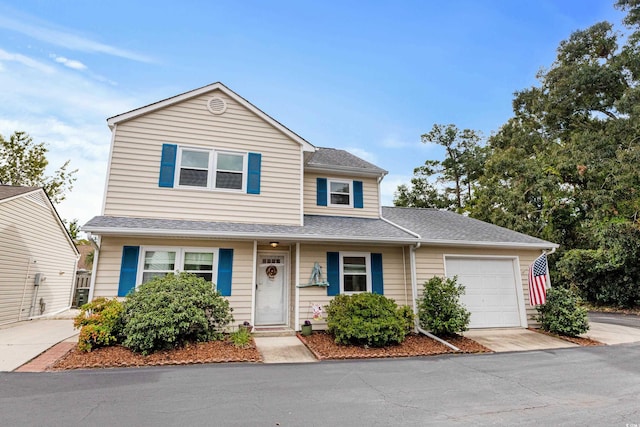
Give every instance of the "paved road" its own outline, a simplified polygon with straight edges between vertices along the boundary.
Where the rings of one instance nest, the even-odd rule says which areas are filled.
[[[630,315],[615,313],[589,312],[588,315],[590,321],[594,322],[612,324],[636,328],[640,328],[640,316],[636,315]]]
[[[102,425],[137,426],[158,425],[211,426],[345,426],[434,425],[609,425],[620,426],[640,424],[638,397],[640,393],[640,344],[484,355],[440,356],[428,358],[331,362],[290,365],[229,364],[33,374],[25,373],[0,373],[0,418],[2,426],[73,426]]]

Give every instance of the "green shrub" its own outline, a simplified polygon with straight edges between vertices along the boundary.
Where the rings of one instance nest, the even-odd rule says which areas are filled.
[[[536,319],[541,323],[542,329],[557,334],[573,337],[587,332],[589,328],[587,313],[586,309],[580,305],[580,299],[572,290],[558,287],[547,289],[546,303],[536,307],[539,314]]]
[[[147,354],[158,350],[174,348],[189,342],[207,341],[222,338],[222,331],[233,319],[228,301],[214,290],[211,283],[192,274],[182,273],[178,275],[169,274],[163,277],[157,277],[141,286],[126,298],[123,315],[124,325],[123,333],[125,337],[123,345],[137,352]]]
[[[403,320],[405,329],[407,333],[409,333],[414,330],[415,326],[415,315],[412,308],[407,305],[399,307],[398,312]]]
[[[78,349],[84,352],[88,352],[95,348],[117,344],[122,328],[122,321],[121,316],[123,309],[122,303],[115,299],[109,299],[101,297],[80,307],[81,312],[74,318],[74,327],[80,330],[78,342]]]
[[[380,347],[403,342],[408,331],[407,326],[407,314],[405,309],[400,309],[394,301],[381,295],[369,293],[360,293],[352,295],[346,295],[342,294],[335,297],[326,308],[328,332],[333,335],[336,343],[345,344],[365,345],[375,347]]]
[[[418,301],[418,315],[421,327],[432,332],[436,335],[450,335],[462,332],[467,330],[470,319],[470,313],[459,300],[464,293],[465,287],[457,283],[457,277],[449,278],[433,277],[429,281],[425,282],[422,296]]]

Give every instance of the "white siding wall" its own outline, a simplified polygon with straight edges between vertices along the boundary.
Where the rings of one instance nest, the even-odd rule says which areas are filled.
[[[41,273],[45,279],[37,290],[36,306],[31,313],[35,316],[41,314],[39,302],[41,297],[46,305],[45,314],[53,313],[70,306],[74,281],[76,254],[50,207],[38,204],[24,197],[20,197],[0,204],[0,324],[9,323],[28,319],[35,289],[34,278],[36,273]]]
[[[287,224],[300,225],[300,206],[301,146],[227,96],[217,91],[153,112],[118,125],[113,148],[104,215],[235,222]],[[197,190],[158,187],[162,143],[167,143],[199,148],[213,148],[262,153],[261,193],[256,195],[225,191]],[[206,103],[213,95],[223,97],[227,102],[227,111],[221,115],[213,115],[207,110]]]
[[[377,178],[368,178],[334,175],[336,174],[325,175],[309,172],[305,172],[304,177],[304,214],[326,215],[375,218],[379,217],[379,198]],[[325,206],[317,206],[317,177],[326,178],[338,178],[358,180],[363,182],[363,208],[341,208]]]
[[[348,246],[326,246],[303,244],[301,247],[299,284],[307,284],[315,262],[319,263],[326,278],[326,270],[327,252],[340,252],[344,251],[382,253],[383,267],[384,295],[394,300],[399,305],[411,305],[411,284],[410,270],[403,269],[403,251],[402,247]],[[321,304],[324,308],[333,297],[327,296],[327,289],[323,287],[309,287],[300,289],[300,325],[306,320],[311,320],[312,316],[311,306]],[[314,329],[322,329],[326,328],[326,323],[313,321]]]
[[[123,246],[158,246],[234,248],[233,260],[232,287],[231,297],[227,297],[233,309],[234,323],[250,321],[251,315],[251,308],[252,290],[254,285],[253,274],[253,242],[245,242],[214,241],[206,240],[156,239],[117,238],[103,237],[99,257],[99,263],[96,274],[94,297],[107,297],[112,298],[117,297]]]
[[[416,270],[418,291],[419,297],[422,293],[424,283],[434,276],[444,277],[445,272],[444,261],[444,254],[451,255],[506,256],[516,256],[519,260],[520,273],[528,324],[530,326],[535,326],[539,324],[532,318],[537,314],[536,310],[529,305],[528,282],[528,266],[541,254],[540,250],[493,249],[449,247],[433,247],[423,246],[416,251]]]

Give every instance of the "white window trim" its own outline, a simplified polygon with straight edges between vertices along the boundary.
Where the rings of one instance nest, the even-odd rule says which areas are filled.
[[[144,269],[145,252],[150,251],[167,251],[176,252],[175,264],[173,273],[178,274],[184,270],[184,262],[185,252],[208,252],[213,253],[212,280],[215,290],[218,274],[219,252],[219,248],[203,247],[187,247],[165,246],[140,246],[139,258],[138,261],[136,283],[136,289],[142,284]]]
[[[364,292],[348,292],[344,290],[344,257],[365,257],[366,277],[366,292],[372,292],[371,260],[371,253],[367,252],[339,252],[339,260],[340,282],[340,293],[349,294],[347,295],[363,293]]]
[[[178,149],[174,174],[174,187],[184,189],[207,191],[214,191],[240,193],[246,193],[247,180],[248,174],[248,152],[241,151],[227,150],[209,149],[198,147],[180,146],[179,144]],[[207,174],[207,187],[184,185],[180,184],[180,172],[182,168],[182,156],[183,150],[205,152],[209,154]],[[217,168],[216,169],[218,153],[242,156],[243,160],[242,179],[242,187],[239,189],[216,188]]]
[[[353,208],[354,201],[354,197],[353,180],[348,179],[332,178],[327,178],[327,207],[346,208]],[[333,204],[331,201],[331,183],[347,183],[349,186],[349,204]]]

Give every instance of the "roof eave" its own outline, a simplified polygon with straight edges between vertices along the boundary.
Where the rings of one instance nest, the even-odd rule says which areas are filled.
[[[309,242],[320,241],[343,242],[347,243],[354,242],[376,242],[390,244],[416,244],[418,239],[412,238],[379,237],[355,236],[306,235],[282,233],[231,232],[220,232],[197,230],[153,229],[138,228],[134,229],[128,228],[96,227],[84,226],[81,231],[89,232],[94,235],[109,236],[129,236],[158,237],[175,237],[208,238],[250,240],[275,239],[286,240],[293,240]]]
[[[517,242],[501,242],[479,241],[457,240],[423,239],[419,240],[421,244],[435,246],[459,246],[472,247],[495,248],[524,249],[555,249],[559,248],[559,245],[551,242],[537,242],[533,243]]]
[[[388,171],[384,170],[380,171],[368,171],[360,168],[356,168],[333,166],[309,165],[305,165],[305,171],[312,172],[316,172],[325,173],[327,172],[332,173],[347,174],[355,176],[372,177],[383,177],[387,175]]]

